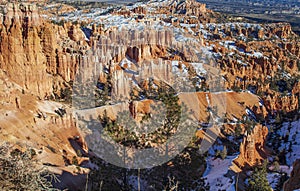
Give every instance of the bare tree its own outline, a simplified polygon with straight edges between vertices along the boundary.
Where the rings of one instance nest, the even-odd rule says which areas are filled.
[[[9,190],[57,190],[52,187],[51,182],[55,176],[47,171],[44,167],[39,167],[37,160],[35,158],[36,153],[34,149],[27,149],[24,153],[18,149],[14,149],[8,144],[0,145],[0,190],[8,191]]]

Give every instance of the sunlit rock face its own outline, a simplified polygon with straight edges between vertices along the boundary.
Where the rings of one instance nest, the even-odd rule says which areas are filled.
[[[262,164],[264,160],[267,156],[267,153],[265,148],[266,138],[268,134],[268,128],[264,126],[258,125],[253,129],[251,133],[246,136],[240,146],[240,153],[238,157],[234,162],[236,164],[240,167],[245,167],[243,166],[249,167],[256,166],[254,165]]]
[[[39,14],[37,7],[33,4],[21,3],[22,4],[12,3],[8,3],[4,14],[1,18],[1,35],[0,52],[1,68],[10,78],[24,89],[29,91],[41,98],[50,97],[55,89],[60,89],[58,82],[62,80],[69,81],[74,78],[76,67],[79,62],[78,53],[88,48],[84,35],[78,25],[73,25],[69,24],[62,26],[55,25],[43,19]],[[55,77],[56,74],[60,76]]]
[[[173,13],[185,14],[190,15],[199,16],[206,13],[207,12],[206,7],[206,5],[198,2],[194,0],[178,1],[180,0],[172,0],[174,1],[170,1],[170,8],[175,12]]]
[[[37,12],[37,8],[33,5],[15,4],[7,4],[6,10],[1,27],[1,54],[0,58],[1,62],[1,68],[15,81],[23,87],[42,97],[51,92],[52,86],[51,78],[45,74],[47,68],[46,63],[46,59],[43,53],[42,47],[40,42],[41,38],[39,37],[40,27],[42,21]]]

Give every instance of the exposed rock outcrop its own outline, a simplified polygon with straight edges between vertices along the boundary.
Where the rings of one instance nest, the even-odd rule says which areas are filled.
[[[299,159],[295,161],[293,165],[293,170],[292,170],[290,179],[286,182],[285,181],[284,187],[284,191],[293,191],[300,188],[300,159]]]
[[[292,33],[292,28],[290,24],[279,24],[281,25],[277,25],[277,27],[272,30],[274,31],[271,31],[279,37],[282,38],[288,38],[293,32]]]
[[[0,55],[1,68],[10,78],[24,88],[29,90],[33,93],[43,98],[52,91],[52,79],[46,73],[47,66],[46,65],[46,58],[42,52],[42,47],[40,43],[39,30],[38,26],[40,25],[41,20],[37,12],[38,12],[37,8],[33,5],[15,4],[10,3],[7,7],[7,11],[1,26],[1,42],[0,47],[1,57]]]
[[[80,53],[88,48],[83,33],[77,26],[69,25],[60,26],[52,24],[48,21],[46,21],[39,15],[37,7],[33,4],[23,3],[9,3],[6,7],[6,12],[0,25],[1,30],[0,57],[0,67],[7,75],[11,79],[18,84],[25,90],[27,90],[43,99],[48,98],[53,95],[54,90],[59,90],[61,87],[54,87],[58,84],[59,78],[52,75],[58,75],[67,82],[74,78],[76,66],[79,62],[79,57]]]
[[[28,94],[18,85],[9,81],[8,78],[4,79],[0,78],[0,87],[2,91],[0,93],[0,116],[1,114],[0,123],[0,140],[8,142],[12,144],[17,144],[22,147],[30,147],[35,149],[39,154],[38,159],[45,163],[55,164],[61,167],[68,165],[65,161],[71,161],[73,156],[77,155],[75,148],[80,149],[83,153],[87,152],[86,147],[74,120],[68,109],[62,104],[50,101],[41,101],[36,98],[36,96]],[[71,141],[71,140],[79,136],[75,143]]]
[[[258,126],[255,126],[250,134],[247,134],[247,133],[240,146],[240,153],[238,157],[234,162],[238,167],[242,168],[247,167],[251,167],[253,166],[262,164],[263,160],[266,159],[267,155],[267,151],[265,147],[265,144],[266,138],[268,134],[268,128],[264,126],[260,125],[256,125]]]
[[[198,2],[194,0],[187,0],[183,1],[177,0],[172,0],[169,6],[173,11],[174,9],[175,13],[191,15],[199,16],[206,13],[207,12],[206,7],[206,5]]]

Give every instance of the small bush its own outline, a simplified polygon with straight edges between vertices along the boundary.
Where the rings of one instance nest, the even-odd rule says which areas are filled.
[[[79,162],[78,164],[78,160],[76,156],[73,156],[72,160],[72,164],[76,166],[78,166]]]
[[[33,159],[36,154],[33,149],[29,149],[24,152],[17,149],[12,150],[11,146],[6,144],[4,145],[0,145],[0,190],[6,191],[11,190],[57,190],[52,187],[52,183],[46,178],[55,178],[45,169],[39,167],[37,160]]]

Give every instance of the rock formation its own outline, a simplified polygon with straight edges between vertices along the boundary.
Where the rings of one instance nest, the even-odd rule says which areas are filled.
[[[293,165],[293,170],[292,170],[290,179],[286,182],[285,182],[283,190],[286,191],[293,191],[300,188],[300,159],[299,159],[295,161]]]
[[[234,162],[237,166],[241,168],[246,167],[251,167],[253,166],[262,164],[263,160],[266,159],[267,155],[267,150],[266,152],[265,144],[266,138],[268,134],[268,128],[264,126],[260,125],[256,125],[258,126],[255,126],[251,132],[252,133],[246,133],[245,137],[242,142],[240,146],[240,153],[238,157]]]
[[[68,82],[74,78],[76,67],[79,61],[78,53],[88,48],[82,32],[77,26],[70,25],[60,26],[52,24],[39,16],[37,7],[33,4],[21,3],[22,4],[13,3],[9,3],[6,8],[6,12],[0,25],[1,31],[0,55],[1,69],[15,82],[27,90],[43,99],[52,96],[55,89],[59,89],[62,87],[57,87],[57,79],[53,75],[59,75],[64,80]],[[15,75],[17,73],[20,75]]]
[[[188,0],[182,1],[178,0],[174,0],[170,3],[169,7],[176,12],[173,13],[183,14],[199,16],[206,13],[206,5],[198,2],[194,0]]]
[[[46,73],[47,66],[46,63],[46,58],[43,54],[40,42],[39,32],[40,18],[37,12],[37,8],[33,5],[8,4],[7,8],[7,12],[3,20],[1,27],[1,39],[0,50],[1,54],[0,58],[1,62],[1,68],[12,80],[16,82],[24,88],[43,98],[51,93],[52,87],[52,80]]]

